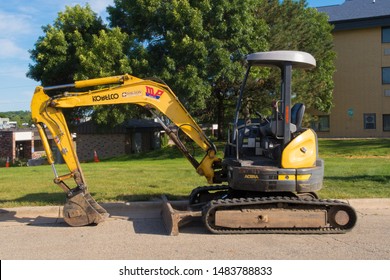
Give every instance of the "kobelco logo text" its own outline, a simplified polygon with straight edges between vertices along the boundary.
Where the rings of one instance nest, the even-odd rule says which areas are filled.
[[[109,94],[101,96],[94,96],[92,97],[92,101],[95,102],[110,100],[118,99],[119,98],[119,94],[115,93],[113,94]]]

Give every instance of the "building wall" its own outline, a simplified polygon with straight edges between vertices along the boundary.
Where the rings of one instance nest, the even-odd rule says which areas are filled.
[[[15,157],[15,135],[13,131],[0,131],[0,158],[5,159],[6,159],[8,156],[10,160],[13,161]]]
[[[14,131],[8,130],[6,131],[0,131],[0,158],[5,160],[8,156],[13,163],[17,159],[32,159],[32,153],[34,149],[34,137],[32,131]]]
[[[76,142],[77,152],[80,161],[92,161],[94,158],[94,151],[96,151],[98,155],[99,159],[108,158],[122,155],[126,154],[126,134],[78,134]]]
[[[390,137],[390,132],[383,130],[383,123],[382,118],[383,114],[390,114],[390,96],[384,96],[385,89],[390,89],[390,85],[382,85],[382,67],[390,66],[390,55],[385,55],[385,49],[390,49],[390,44],[381,44],[381,27],[369,28],[352,30],[338,31],[334,31],[334,38],[335,50],[337,54],[336,65],[336,72],[334,76],[335,87],[333,95],[334,97],[333,102],[335,105],[330,114],[330,128],[329,132],[318,132],[319,137]],[[376,120],[376,124],[374,129],[366,129],[364,125],[364,118],[365,114],[375,114]]]

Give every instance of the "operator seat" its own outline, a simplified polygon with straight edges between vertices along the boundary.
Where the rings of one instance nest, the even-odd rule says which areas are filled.
[[[295,125],[296,126],[296,130],[294,131],[292,131],[292,133],[301,131],[302,127],[302,122],[304,114],[305,109],[305,105],[301,103],[296,103],[291,109],[291,123]]]
[[[302,122],[305,109],[305,105],[301,103],[296,103],[291,109],[290,116],[291,114],[290,132],[293,133],[300,132],[302,129]],[[267,124],[260,126],[260,132],[262,136],[283,137],[283,120],[279,119],[272,118]]]

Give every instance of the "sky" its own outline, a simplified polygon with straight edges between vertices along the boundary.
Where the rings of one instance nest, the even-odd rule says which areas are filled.
[[[26,77],[29,65],[33,63],[30,58],[29,50],[33,49],[35,44],[39,37],[44,35],[41,27],[53,23],[60,11],[64,11],[66,6],[73,6],[77,4],[84,6],[89,3],[93,11],[97,13],[104,21],[107,18],[106,7],[113,4],[113,0],[91,0],[87,1],[81,0],[9,0],[0,2],[0,112],[26,110],[30,111],[30,102],[35,88],[39,83],[31,79]],[[345,0],[307,0],[309,6],[314,7],[342,4]]]

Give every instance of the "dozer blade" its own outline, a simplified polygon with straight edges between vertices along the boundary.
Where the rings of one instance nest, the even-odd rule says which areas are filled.
[[[171,203],[168,200],[164,194],[162,197],[163,202],[162,205],[162,209],[161,213],[164,225],[168,235],[175,236],[179,235],[179,227],[180,227],[191,221],[195,218],[199,218],[203,215],[201,211],[197,211],[187,210],[188,203],[182,204],[175,204],[179,209],[173,207]]]
[[[84,191],[86,192],[81,192],[67,199],[63,209],[63,213],[65,222],[71,226],[77,227],[82,226],[94,224],[98,224],[104,221],[109,215],[104,208],[101,207],[91,196],[88,191]]]

